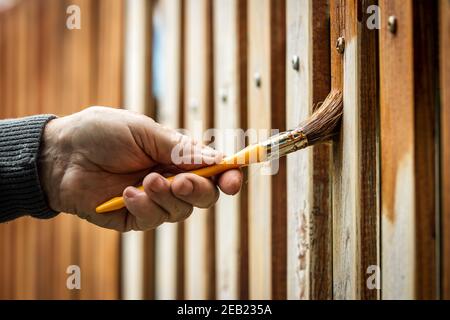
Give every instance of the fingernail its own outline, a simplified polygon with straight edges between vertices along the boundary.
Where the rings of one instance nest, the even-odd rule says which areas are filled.
[[[124,193],[124,197],[131,199],[135,197],[140,194],[141,191],[134,187],[128,187],[125,191]]]
[[[181,196],[186,196],[190,195],[193,191],[194,188],[192,182],[191,183],[188,179],[184,179],[184,180],[179,190],[178,194],[183,195]]]
[[[164,184],[163,178],[159,176],[153,180],[153,181],[150,187],[152,191],[156,192],[160,192],[163,188]]]

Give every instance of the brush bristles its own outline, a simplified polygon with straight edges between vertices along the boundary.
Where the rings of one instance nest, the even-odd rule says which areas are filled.
[[[314,145],[329,140],[335,136],[339,129],[343,111],[343,97],[341,91],[337,90],[333,90],[327,97],[321,106],[312,114],[310,118],[305,121],[299,126],[308,139],[308,145]]]

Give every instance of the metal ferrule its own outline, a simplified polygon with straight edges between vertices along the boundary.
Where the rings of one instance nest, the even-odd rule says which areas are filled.
[[[266,153],[266,160],[271,161],[287,155],[288,154],[307,147],[308,145],[308,140],[305,134],[299,129],[295,129],[284,132],[278,134],[270,138],[266,141],[260,144],[264,147]]]

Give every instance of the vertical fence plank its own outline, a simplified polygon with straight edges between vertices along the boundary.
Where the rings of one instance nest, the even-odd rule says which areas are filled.
[[[359,231],[360,241],[360,277],[359,285],[361,299],[380,299],[380,245],[379,239],[380,235],[379,180],[379,162],[378,135],[379,101],[378,30],[371,25],[369,19],[373,18],[374,10],[378,4],[378,0],[363,0],[358,11],[358,34],[360,38],[359,59],[359,70],[358,79],[360,86],[359,97],[360,101],[358,122],[357,127],[359,139],[358,153],[359,179],[360,198],[356,201],[360,211]],[[368,287],[367,280],[373,273],[374,267],[377,273]]]
[[[186,0],[186,19],[185,23],[186,33],[186,76],[185,80],[186,90],[185,109],[186,129],[191,132],[189,133],[203,142],[203,131],[212,127],[213,121],[212,107],[213,103],[212,98],[213,87],[212,78],[212,50],[211,33],[212,3],[208,0]],[[215,279],[214,272],[214,217],[212,209],[195,209],[192,215],[185,223],[186,251],[186,270],[185,289],[187,299],[201,299],[214,298],[214,283]]]
[[[322,145],[293,154],[288,157],[288,225],[288,299],[330,299],[332,295],[331,288],[332,284],[331,229],[330,156],[330,146]],[[312,113],[314,107],[324,100],[330,89],[329,54],[329,47],[323,44],[329,41],[327,1],[306,1],[288,0],[287,5],[287,59],[288,63],[287,76],[287,128],[293,128]],[[298,58],[298,67],[294,65]]]
[[[358,222],[360,218],[360,213],[357,201],[360,196],[358,158],[358,136],[357,123],[359,115],[359,98],[358,94],[360,89],[358,79],[359,66],[358,61],[358,46],[360,40],[357,35],[356,24],[356,1],[349,0],[344,2],[344,32],[340,34],[345,40],[345,49],[343,61],[343,84],[344,114],[340,139],[335,143],[334,158],[333,215],[333,263],[334,299],[356,299],[360,296],[358,287],[360,262],[359,257],[359,235]]]
[[[366,284],[366,272],[371,265],[378,267],[378,249],[377,241],[378,229],[376,136],[377,102],[377,77],[376,32],[366,28],[367,6],[373,5],[374,1],[361,1],[348,0],[333,2],[332,10],[337,14],[331,18],[343,19],[335,25],[339,31],[333,30],[332,45],[336,46],[338,37],[343,37],[344,45],[341,53],[334,49],[333,55],[338,59],[337,55],[342,53],[342,86],[344,102],[344,114],[340,136],[335,142],[333,157],[334,166],[333,201],[333,279],[334,285],[333,294],[335,299],[343,299],[378,298],[377,288],[368,288]]]
[[[450,52],[450,2],[445,0],[440,0],[440,57],[441,97],[441,162],[442,184],[441,194],[442,200],[442,230],[443,248],[441,251],[443,262],[441,269],[443,273],[442,276],[442,298],[446,299],[450,299],[450,63],[448,59]]]
[[[435,27],[436,10],[434,2],[408,1],[390,1],[382,0],[380,4],[382,17],[396,17],[396,31],[388,27],[387,23],[382,24],[380,40],[380,98],[381,162],[382,236],[382,298],[387,299],[399,299],[432,298],[436,296],[435,215],[435,152],[434,135],[436,83],[435,65],[436,53],[436,33]]]
[[[249,0],[248,17],[249,47],[248,82],[249,98],[248,102],[249,114],[249,130],[271,129],[271,105],[270,92],[271,88],[270,65],[270,41],[271,37],[270,22],[270,0]],[[249,298],[254,299],[271,299],[271,256],[272,252],[271,243],[271,195],[272,189],[270,176],[262,176],[254,165],[249,170]],[[257,73],[261,78],[261,89],[255,83]]]
[[[357,200],[360,196],[358,183],[359,179],[358,156],[358,140],[357,121],[359,114],[359,91],[358,74],[359,70],[358,57],[358,51],[359,39],[357,35],[356,6],[356,1],[351,0],[335,1],[341,14],[337,19],[342,19],[341,23],[344,27],[338,35],[345,40],[345,52],[339,52],[333,50],[335,54],[342,54],[342,86],[344,101],[344,116],[342,122],[341,134],[334,145],[333,160],[333,173],[334,177],[333,184],[333,295],[335,299],[357,299],[359,295],[358,287],[360,262],[358,253],[359,235],[358,223],[360,216]]]
[[[246,89],[241,86],[243,82],[241,79],[246,78],[246,66],[239,61],[245,59],[241,54],[240,46],[247,46],[241,40],[245,31],[239,27],[247,22],[241,13],[246,5],[246,0],[235,0],[229,1],[215,0],[214,5],[214,37],[215,113],[215,127],[218,131],[215,147],[226,154],[232,154],[244,147],[239,141],[240,136],[235,136],[236,131],[228,131],[245,128],[242,113],[246,111],[246,105],[242,104]],[[239,299],[246,283],[247,275],[242,273],[241,265],[246,263],[246,255],[242,252],[241,232],[245,232],[244,228],[247,210],[241,207],[242,197],[246,197],[245,191],[234,197],[222,195],[216,206],[216,231],[217,235],[216,246],[217,290],[217,299]]]
[[[248,44],[248,0],[239,0],[238,28],[239,32],[239,42],[238,49],[240,77],[239,78],[239,87],[240,123],[242,129],[246,130],[248,127]],[[248,210],[248,168],[243,169],[244,182],[240,192],[240,211],[241,215],[240,220],[240,237],[239,241],[241,258],[239,268],[239,293],[240,299],[249,299],[249,244],[248,229],[249,225]]]
[[[164,0],[158,2],[154,10],[154,17],[155,33],[158,32],[161,43],[161,58],[163,63],[160,70],[154,70],[160,73],[158,79],[162,82],[159,87],[161,92],[155,94],[158,100],[156,112],[157,116],[157,121],[166,126],[176,129],[180,126],[179,120],[180,106],[180,85],[181,71],[180,64],[181,50],[180,46],[181,26],[181,8],[180,1],[176,0]],[[179,224],[165,224],[156,230],[156,243],[155,298],[165,300],[173,300],[177,298],[177,265],[182,262],[177,259],[177,250],[181,250],[182,248],[177,247]]]
[[[140,26],[143,38],[137,41],[144,41],[143,46],[144,46],[140,62],[143,64],[138,67],[143,68],[141,75],[141,90],[138,94],[142,100],[141,110],[140,112],[150,117],[155,118],[156,114],[156,107],[154,99],[154,85],[153,78],[154,74],[153,65],[153,58],[154,32],[152,23],[154,8],[156,0],[147,1],[141,3],[141,10],[144,10]],[[156,230],[146,230],[143,235],[143,246],[142,250],[143,266],[143,298],[150,300],[155,299],[156,280]],[[129,23],[133,24],[134,20]]]
[[[253,166],[249,173],[249,293],[251,299],[266,299],[271,298],[280,299],[286,297],[286,222],[286,163],[284,158],[272,166],[273,169],[278,169],[276,174],[269,176],[257,170],[262,166]],[[253,130],[268,129],[277,129],[281,131],[285,129],[285,65],[279,62],[285,60],[285,42],[286,14],[285,1],[257,0],[250,0],[248,10],[249,54],[248,72],[249,108],[249,128]]]
[[[124,105],[130,110],[144,114],[152,114],[153,109],[151,83],[151,58],[152,38],[151,21],[153,1],[141,0],[125,1],[125,39],[124,76]],[[121,236],[121,299],[139,299],[148,298],[152,295],[154,286],[153,253],[154,247],[153,232],[130,232]]]

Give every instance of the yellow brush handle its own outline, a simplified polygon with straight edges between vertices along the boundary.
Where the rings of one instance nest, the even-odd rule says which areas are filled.
[[[262,154],[260,145],[252,145],[233,155],[223,160],[221,163],[188,172],[207,178],[209,178],[229,170],[239,168],[254,163],[264,161],[264,154]],[[106,213],[118,210],[124,208],[125,205],[123,197],[116,197],[100,205],[96,209],[96,213]],[[175,176],[166,178],[171,182]],[[137,189],[143,190],[143,185]]]

